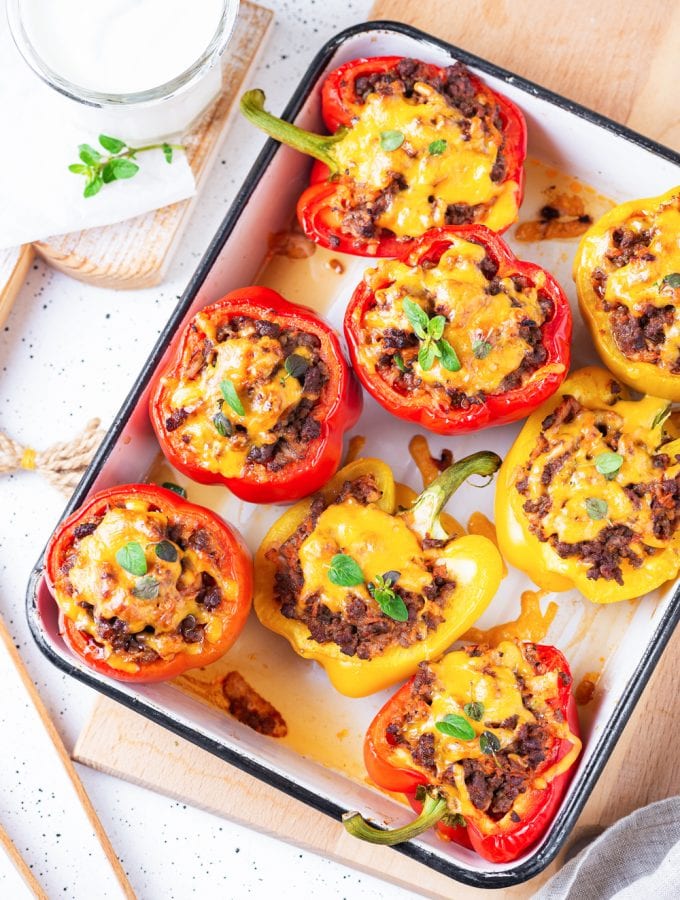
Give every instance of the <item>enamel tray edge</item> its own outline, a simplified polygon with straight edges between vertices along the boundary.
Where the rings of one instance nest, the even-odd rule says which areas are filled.
[[[544,870],[556,856],[576,822],[680,618],[680,586],[677,586],[667,609],[625,689],[615,713],[555,821],[550,836],[531,857],[508,869],[490,872],[469,870],[430,852],[424,847],[410,842],[393,849],[457,881],[479,888],[506,888],[528,881]],[[31,634],[42,653],[60,670],[252,776],[339,821],[344,809],[298,783],[178,720],[173,716],[119,690],[115,683],[100,681],[56,654],[46,640],[37,608],[37,591],[43,574],[44,554],[43,549],[29,579],[26,596],[26,613]],[[283,114],[283,119],[294,120],[330,59],[346,41],[359,35],[388,31],[436,46],[462,62],[500,79],[510,82],[531,94],[580,117],[679,166],[680,154],[610,119],[453,45],[403,23],[379,20],[350,27],[338,33],[321,48],[302,78]],[[60,521],[82,504],[105,462],[109,457],[167,347],[277,150],[278,143],[269,139],[257,158],[120,409],[95,456],[62,514]]]

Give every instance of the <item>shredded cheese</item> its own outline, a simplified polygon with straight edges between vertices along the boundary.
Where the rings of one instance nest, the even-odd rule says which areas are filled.
[[[270,337],[235,337],[219,342],[216,337],[216,324],[207,317],[198,315],[196,325],[214,345],[214,360],[204,366],[196,377],[177,379],[173,375],[165,379],[169,387],[169,401],[173,408],[186,410],[189,416],[180,424],[181,433],[201,467],[228,477],[236,477],[242,474],[250,447],[276,443],[277,437],[273,428],[301,401],[303,389],[299,379],[286,375],[284,354],[280,341]],[[232,383],[244,408],[244,416],[239,415],[222,397],[221,383],[226,380]],[[233,426],[242,426],[246,431],[227,438],[219,433],[212,420],[221,411]],[[311,355],[306,347],[298,347],[294,354],[307,358]]]
[[[99,620],[121,619],[125,624],[129,634],[138,634],[143,631],[143,644],[166,659],[179,652],[198,653],[203,649],[203,641],[187,643],[177,629],[188,615],[194,616],[198,625],[204,625],[203,638],[209,643],[215,643],[222,635],[222,624],[218,616],[212,615],[195,599],[202,585],[201,575],[206,572],[219,581],[223,590],[229,591],[230,587],[208,556],[189,548],[182,550],[176,546],[177,559],[171,562],[160,559],[154,551],[155,544],[167,540],[168,519],[163,512],[149,509],[146,501],[128,500],[124,506],[110,507],[93,533],[82,538],[75,548],[75,561],[65,577],[55,586],[58,605],[78,630],[88,633],[106,649],[107,664],[128,671],[136,671],[135,655],[114,651],[110,641],[103,639],[97,624]],[[133,540],[144,549],[148,575],[158,583],[158,596],[153,599],[139,598],[132,593],[140,580],[121,566],[116,559],[117,551]]]
[[[668,275],[680,272],[680,191],[657,207],[641,208],[616,226],[639,234],[644,231],[651,231],[651,240],[642,255],[634,255],[626,265],[616,267],[605,255],[611,249],[612,229],[588,239],[589,255],[607,275],[602,301],[612,307],[623,305],[636,317],[643,315],[649,306],[660,308],[671,306],[677,307],[680,297],[680,289],[664,284],[663,279]],[[654,347],[658,365],[670,369],[676,364],[680,355],[680,320],[676,314],[671,323],[664,328],[665,340]],[[637,356],[636,350],[626,355]]]
[[[414,333],[402,305],[407,298],[422,307],[430,315],[444,315],[447,319],[443,336],[455,350],[461,364],[459,372],[449,372],[436,359],[431,369],[424,371],[416,359],[412,360],[413,369],[426,385],[440,385],[470,394],[480,391],[490,395],[498,390],[504,378],[517,370],[531,346],[520,333],[520,324],[528,318],[540,325],[544,318],[539,302],[538,292],[543,285],[542,280],[519,291],[509,277],[499,278],[500,290],[492,295],[487,290],[489,283],[479,267],[486,253],[480,245],[455,237],[452,244],[442,255],[436,267],[427,269],[396,260],[385,261],[365,274],[375,293],[376,305],[364,314],[363,327],[366,337],[362,347],[363,360],[374,370],[384,354],[381,337],[387,327]],[[479,343],[490,344],[485,356],[479,352]]]
[[[628,485],[655,482],[673,478],[680,473],[680,466],[676,462],[663,471],[653,465],[654,454],[664,452],[664,447],[658,448],[659,431],[651,427],[655,417],[665,406],[665,402],[649,397],[638,401],[619,401],[615,406],[590,409],[582,407],[571,420],[543,433],[550,439],[547,449],[534,455],[528,471],[528,498],[535,500],[546,494],[552,502],[540,521],[543,534],[568,543],[595,539],[602,529],[614,524],[627,526],[636,534],[636,540],[650,547],[666,548],[674,538],[660,539],[655,535],[652,505],[648,502],[636,503],[636,498],[625,490]],[[601,429],[606,429],[608,435],[620,433],[616,451],[623,459],[620,469],[613,478],[606,478],[596,467],[597,456],[611,450]],[[606,503],[606,515],[600,519],[590,517],[586,503],[589,497]],[[548,486],[542,484],[542,474],[545,466],[565,456],[564,461],[554,470]]]
[[[580,752],[581,742],[570,730],[567,723],[557,718],[551,702],[558,694],[558,673],[554,671],[538,675],[522,653],[522,645],[514,641],[501,641],[497,647],[478,656],[470,656],[464,650],[451,651],[438,662],[429,664],[429,669],[435,676],[432,692],[433,698],[426,715],[407,718],[401,729],[410,746],[416,746],[422,734],[431,733],[434,737],[434,761],[438,773],[452,771],[454,784],[447,780],[436,785],[446,796],[450,811],[471,817],[482,831],[489,833],[509,822],[511,813],[521,816],[531,802],[530,791],[519,794],[507,814],[497,823],[474,806],[470,798],[461,761],[465,759],[481,759],[485,757],[479,738],[484,731],[496,736],[500,744],[500,752],[514,743],[517,732],[524,724],[545,724],[556,737],[570,742],[572,746],[565,757],[532,779],[531,786],[536,789],[542,789],[572,764]],[[463,716],[476,733],[474,739],[462,740],[439,731],[435,725],[449,715]],[[414,761],[407,747],[400,745],[393,750],[394,762],[413,769]],[[476,721],[465,714],[464,706],[472,702],[483,704],[482,721]],[[532,695],[530,710],[524,705],[518,676],[522,678],[525,691]],[[499,725],[517,717],[512,727]]]
[[[515,219],[517,185],[514,181],[494,182],[490,177],[503,136],[495,125],[491,113],[483,121],[478,115],[466,120],[437,90],[426,83],[416,82],[413,98],[406,98],[396,87],[392,94],[369,94],[349,132],[333,149],[341,171],[367,191],[376,192],[387,188],[397,172],[402,175],[409,190],[396,193],[376,223],[401,237],[421,234],[431,227],[444,225],[447,205],[457,203],[485,206],[485,215],[480,219],[492,229],[503,228]],[[380,135],[387,131],[398,131],[405,137],[401,147],[391,151],[382,149]],[[429,149],[432,142],[446,140],[443,152],[433,154]]]

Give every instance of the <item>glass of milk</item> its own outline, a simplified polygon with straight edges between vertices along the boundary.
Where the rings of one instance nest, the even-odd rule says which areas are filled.
[[[10,29],[20,52],[33,71],[67,101],[67,111],[83,122],[84,139],[103,132],[136,144],[185,132],[220,92],[222,76],[220,58],[232,35],[240,0],[79,0],[7,0]]]

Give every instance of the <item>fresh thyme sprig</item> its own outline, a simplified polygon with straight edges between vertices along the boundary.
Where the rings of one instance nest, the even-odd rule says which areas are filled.
[[[84,176],[86,180],[83,196],[87,198],[95,196],[105,184],[118,180],[130,179],[136,175],[140,167],[134,160],[139,153],[161,149],[168,164],[172,163],[174,150],[184,150],[183,145],[171,144],[165,142],[136,147],[131,147],[121,139],[101,134],[98,139],[101,146],[109,154],[103,154],[89,144],[82,144],[78,147],[80,162],[68,166],[70,172]]]

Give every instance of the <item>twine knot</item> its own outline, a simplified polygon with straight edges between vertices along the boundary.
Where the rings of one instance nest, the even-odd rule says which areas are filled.
[[[23,446],[0,431],[0,474],[6,474],[20,470],[34,470],[40,472],[53,486],[70,496],[93,456],[103,437],[104,431],[99,428],[101,420],[93,419],[87,425],[84,431],[73,440],[55,444],[44,451],[38,451],[28,446]]]

